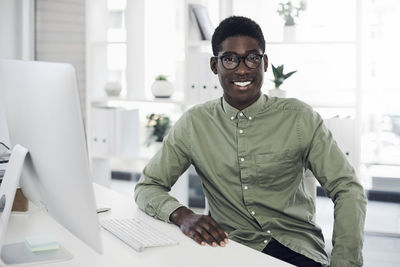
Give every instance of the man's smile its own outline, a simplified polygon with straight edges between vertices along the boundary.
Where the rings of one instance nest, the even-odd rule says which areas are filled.
[[[247,80],[245,81],[234,81],[233,84],[237,87],[242,90],[247,89],[248,89],[253,82],[253,80]]]

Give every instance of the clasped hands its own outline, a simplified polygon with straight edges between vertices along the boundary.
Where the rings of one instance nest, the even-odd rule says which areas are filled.
[[[197,214],[185,207],[181,207],[176,210],[170,215],[170,221],[179,226],[182,232],[202,246],[208,244],[213,247],[220,246],[224,247],[228,242],[228,234],[222,230],[222,229],[210,216]]]

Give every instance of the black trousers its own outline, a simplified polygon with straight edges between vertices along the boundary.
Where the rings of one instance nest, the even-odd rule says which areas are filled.
[[[281,244],[273,238],[264,249],[262,252],[269,255],[299,267],[322,267],[321,263],[316,262],[311,259],[308,258],[303,255],[293,251],[290,249]]]

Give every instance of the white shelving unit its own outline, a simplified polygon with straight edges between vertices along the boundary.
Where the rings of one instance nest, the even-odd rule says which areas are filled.
[[[181,113],[192,105],[202,102],[211,98],[211,94],[197,99],[189,97],[186,90],[182,93],[176,92],[171,99],[160,99],[146,97],[145,91],[151,88],[145,88],[144,78],[145,52],[144,43],[136,40],[146,40],[144,31],[145,27],[145,0],[127,1],[125,14],[127,38],[125,42],[108,42],[106,29],[108,21],[107,0],[90,0],[87,4],[88,35],[87,44],[88,79],[87,110],[88,117],[87,124],[88,139],[94,138],[93,128],[95,121],[93,116],[92,107],[100,105],[111,109],[128,108],[151,109],[151,113],[157,110],[173,110],[174,114]],[[103,93],[107,75],[107,47],[110,43],[127,45],[127,62],[126,71],[128,95],[121,97],[108,97]],[[211,57],[211,41],[189,39],[189,27],[194,27],[189,22],[189,10],[188,5],[192,3],[201,4],[207,7],[212,6],[213,12],[212,16],[217,24],[220,19],[219,17],[223,12],[228,13],[224,7],[231,2],[224,0],[219,1],[207,0],[198,1],[192,0],[183,0],[183,4],[184,44],[185,63],[183,69],[185,73],[184,76],[186,80],[189,74],[188,61],[193,54],[200,52],[207,52]],[[141,172],[145,165],[155,152],[155,149],[149,149],[141,145],[136,156],[128,157],[119,157],[115,154],[102,157],[95,156],[94,142],[90,142],[89,148],[93,167],[98,169],[98,173],[110,173],[110,169],[114,167],[121,171],[134,172]],[[180,180],[173,190],[182,203],[187,203],[188,185],[187,173],[184,178]],[[139,128],[140,144],[143,144],[146,130],[142,121],[136,126]],[[208,66],[203,66],[197,71],[211,72]],[[110,122],[104,119],[105,128],[110,127]],[[140,114],[141,121],[145,115]],[[206,85],[211,87],[211,81]],[[217,14],[214,7],[218,7]]]
[[[201,38],[200,29],[198,25],[193,11],[190,5],[201,5],[207,8],[208,1],[204,0],[185,0],[184,14],[185,36],[184,40],[185,42],[184,46],[185,50],[185,77],[184,86],[185,84],[184,93],[186,102],[193,104],[204,102],[212,98],[213,94],[212,88],[219,89],[216,83],[214,83],[213,78],[209,69],[209,59],[212,55],[211,42],[210,40],[202,40]]]

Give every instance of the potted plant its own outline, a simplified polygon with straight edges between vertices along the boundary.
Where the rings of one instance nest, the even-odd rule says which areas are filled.
[[[156,114],[152,113],[146,117],[147,119],[146,127],[152,130],[146,141],[146,145],[149,146],[153,143],[156,142],[162,142],[164,138],[168,133],[170,128],[171,128],[171,122],[169,117],[163,114]]]
[[[292,71],[285,74],[284,71],[284,66],[283,64],[276,67],[272,64],[271,63],[274,77],[274,79],[270,80],[274,82],[275,88],[273,89],[268,91],[269,95],[270,96],[274,96],[283,98],[286,97],[286,91],[283,90],[279,88],[285,80],[298,71]]]
[[[113,81],[115,82],[110,81],[106,83],[105,87],[105,91],[108,97],[109,96],[113,96],[111,97],[119,96],[121,92],[122,88],[122,86],[120,82],[118,81]]]
[[[278,14],[285,20],[284,29],[284,41],[295,41],[295,36],[296,32],[295,27],[295,17],[298,18],[300,14],[300,12],[306,10],[307,5],[305,0],[300,0],[297,5],[294,5],[291,0],[287,2],[283,2],[279,3],[279,7],[277,10]]]
[[[156,76],[155,80],[152,85],[151,88],[153,95],[157,98],[169,98],[173,94],[174,90],[173,84],[169,81],[168,80],[166,75],[161,75],[163,74]]]

